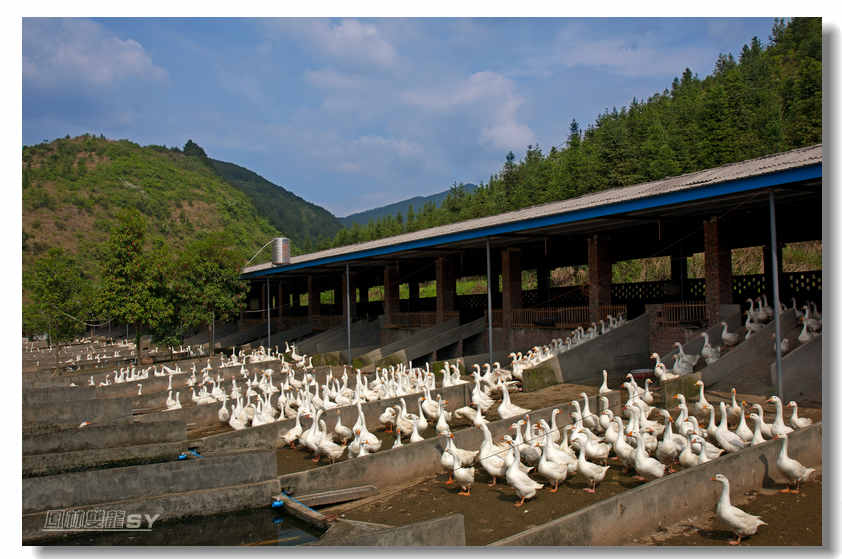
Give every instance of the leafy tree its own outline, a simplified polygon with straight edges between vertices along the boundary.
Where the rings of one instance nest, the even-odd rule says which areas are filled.
[[[155,330],[173,320],[174,307],[167,279],[167,251],[160,244],[153,250],[146,247],[147,227],[144,217],[135,209],[121,210],[102,251],[102,289],[98,301],[101,314],[122,322],[135,325],[138,363],[142,358],[141,337],[144,331]]]
[[[183,153],[187,156],[195,156],[203,158],[207,158],[206,152],[199,145],[192,141],[192,139],[188,139],[183,148]]]
[[[241,256],[233,247],[233,242],[230,236],[223,232],[214,232],[196,240],[187,245],[178,257],[177,264],[178,270],[174,284],[180,322],[185,327],[191,329],[207,324],[209,338],[214,320],[227,321],[235,317],[244,308],[248,290],[246,284],[239,279],[239,267],[242,260]],[[211,346],[210,351],[212,356],[214,350]]]
[[[93,291],[90,279],[85,276],[77,259],[60,248],[50,248],[46,254],[37,260],[24,279],[31,300],[24,306],[24,321],[29,332],[47,332],[52,341],[68,341],[85,333],[84,320],[88,318]]]

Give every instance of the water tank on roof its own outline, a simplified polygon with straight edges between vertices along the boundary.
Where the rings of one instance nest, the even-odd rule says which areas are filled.
[[[282,237],[274,239],[272,254],[272,263],[275,265],[285,265],[290,263],[290,239]]]

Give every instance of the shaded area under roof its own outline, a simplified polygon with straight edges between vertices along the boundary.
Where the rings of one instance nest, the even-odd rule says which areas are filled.
[[[792,183],[822,178],[822,144],[811,146],[656,181],[595,192],[578,197],[480,218],[472,219],[418,231],[293,257],[289,264],[276,266],[269,262],[243,268],[241,278],[248,279],[277,275],[330,264],[336,264],[426,247],[444,246],[453,243],[568,224],[581,226],[583,222],[607,216],[615,216],[642,210],[664,208]]]

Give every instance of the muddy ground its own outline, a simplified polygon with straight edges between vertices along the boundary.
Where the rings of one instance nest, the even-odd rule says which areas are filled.
[[[742,540],[741,546],[822,546],[822,485],[820,469],[815,480],[802,484],[799,494],[782,494],[778,492],[783,485],[749,491],[742,495],[731,495],[732,503],[748,513],[759,516],[769,526],[761,526],[755,535]],[[709,546],[728,545],[736,536],[719,523],[713,509],[629,543],[635,545],[676,546]]]

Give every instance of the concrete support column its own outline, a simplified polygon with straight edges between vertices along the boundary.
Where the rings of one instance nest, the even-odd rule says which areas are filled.
[[[307,278],[308,300],[308,318],[312,319],[312,318],[320,316],[321,312],[320,303],[320,291],[319,278],[309,274]]]
[[[416,280],[410,280],[408,283],[409,293],[408,308],[409,312],[414,312],[418,310],[419,288],[419,282]]]
[[[732,303],[732,274],[731,253],[729,245],[724,235],[720,235],[720,222],[715,218],[704,222],[705,266],[706,292],[706,302],[708,309],[708,315],[710,323],[720,322],[720,305]]]
[[[441,256],[436,259],[436,309],[438,322],[443,322],[446,312],[455,310],[456,294],[456,281],[455,266],[451,257]]]
[[[400,312],[399,299],[399,276],[397,266],[393,265],[385,265],[383,274],[384,280],[384,312],[387,323],[391,323],[393,315]]]
[[[609,242],[607,238],[595,235],[588,238],[589,294],[589,312],[591,321],[596,322],[600,321],[600,306],[611,304],[611,279],[612,261]]]
[[[770,244],[763,245],[763,261],[765,284],[765,290],[770,306],[773,306],[772,295],[773,278],[772,261],[772,256]],[[778,282],[779,286],[783,287],[782,272],[783,263],[782,252],[782,244],[778,243],[777,249],[778,271]],[[786,296],[781,292],[782,299]]]
[[[522,305],[521,250],[516,248],[506,248],[501,251],[502,291],[503,328],[507,329],[511,329],[512,325],[512,310],[516,308],[521,308]]]

